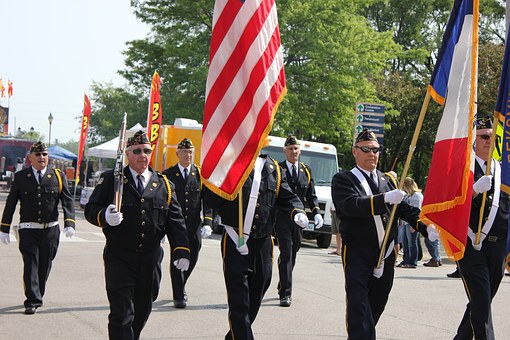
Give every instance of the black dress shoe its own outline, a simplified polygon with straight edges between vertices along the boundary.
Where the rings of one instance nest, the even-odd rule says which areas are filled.
[[[176,301],[175,299],[173,303],[175,308],[185,308],[187,305],[186,301],[183,299],[177,299]]]
[[[36,308],[38,307],[26,307],[24,313],[24,314],[29,315],[35,314],[36,312]]]
[[[447,277],[452,278],[461,278],[461,277],[460,273],[458,269],[455,270],[455,271],[449,274],[447,274]]]
[[[280,306],[285,307],[290,307],[291,305],[291,297],[289,296],[290,297],[285,297],[280,299]]]

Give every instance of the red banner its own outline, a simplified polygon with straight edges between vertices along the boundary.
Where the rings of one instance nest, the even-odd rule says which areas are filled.
[[[153,74],[150,96],[149,107],[147,121],[147,134],[153,150],[155,149],[159,136],[160,127],[162,123],[162,109],[160,93],[161,84],[161,80],[159,75],[157,71]],[[154,156],[151,159],[151,167],[153,162]]]
[[[13,94],[13,84],[9,79],[8,81],[8,97],[10,98]]]
[[[77,187],[79,183],[80,179],[80,170],[82,158],[83,155],[90,123],[91,109],[91,105],[88,97],[85,93],[84,98],[84,106],[82,119],[81,130],[79,145],[78,155],[76,169],[75,187]]]

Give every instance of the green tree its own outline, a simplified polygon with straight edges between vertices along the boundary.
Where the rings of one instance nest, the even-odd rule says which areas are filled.
[[[128,128],[138,123],[145,125],[147,118],[147,114],[148,100],[140,93],[126,88],[114,87],[110,84],[103,84],[94,82],[92,86],[92,91],[91,100],[94,104],[90,123],[88,139],[92,145],[98,144],[118,136],[124,112],[128,112],[127,122]]]
[[[288,93],[276,117],[273,134],[282,135],[292,131],[302,138],[330,142],[346,146],[352,138],[352,114],[356,100],[376,99],[374,80],[382,76],[387,60],[393,58],[398,49],[388,33],[375,32],[362,16],[354,14],[362,7],[368,5],[370,1],[304,0],[278,0],[279,19],[286,66]],[[132,88],[148,89],[153,71],[158,69],[163,81],[162,91],[163,116],[164,123],[171,123],[175,117],[193,118],[201,121],[205,96],[205,87],[212,22],[213,2],[206,0],[190,1],[180,0],[164,0],[160,1],[131,1],[137,16],[151,27],[151,33],[146,39],[129,42],[126,52],[126,68],[119,72],[126,78]],[[111,126],[98,126],[94,131],[97,136],[103,136]],[[97,100],[110,100],[115,97],[102,97]]]
[[[300,138],[336,144],[341,149],[350,148],[353,138],[353,129],[354,109],[356,101],[371,101],[377,99],[374,83],[376,79],[382,78],[387,61],[395,57],[399,47],[393,42],[391,34],[387,32],[375,32],[368,24],[365,18],[354,13],[367,4],[363,2],[330,0],[307,1],[283,0],[278,2],[281,34],[281,38],[285,49],[285,70],[287,79],[288,93],[276,117],[273,133],[277,134],[293,132]]]
[[[387,104],[385,135],[385,150],[381,162],[381,169],[386,170],[393,168],[399,173],[402,169],[425,95],[425,90],[430,79],[439,48],[442,42],[442,37],[454,0],[416,0],[411,3],[400,0],[377,1],[367,8],[365,14],[376,30],[392,30],[396,42],[402,46],[402,51],[390,65],[385,79],[377,84],[379,98]],[[492,113],[495,103],[502,57],[500,32],[504,11],[501,1],[493,0],[484,0],[480,5],[481,15],[480,26],[478,111]],[[425,184],[437,129],[442,113],[442,108],[431,100],[408,173],[422,186]]]

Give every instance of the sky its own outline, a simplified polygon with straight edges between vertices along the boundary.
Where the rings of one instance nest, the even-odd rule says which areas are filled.
[[[84,93],[91,95],[90,88],[93,81],[102,83],[109,82],[121,87],[126,81],[116,73],[124,67],[122,51],[126,49],[126,42],[146,37],[149,31],[148,27],[136,18],[128,0],[0,0],[0,76],[6,89],[8,79],[13,82],[13,94],[8,103],[6,98],[0,98],[0,105],[5,106],[9,105],[9,133],[13,134],[19,127],[27,132],[32,127],[46,137],[44,142],[48,142],[50,127],[47,116],[51,113],[54,118],[51,128],[51,144],[55,144],[55,138],[60,143],[72,140],[78,141],[79,137]]]

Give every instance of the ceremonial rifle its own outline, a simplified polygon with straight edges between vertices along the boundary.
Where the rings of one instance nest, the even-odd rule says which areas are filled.
[[[122,200],[123,189],[124,177],[123,172],[125,152],[125,141],[126,129],[127,113],[124,114],[119,135],[119,143],[117,151],[117,156],[115,165],[114,170],[114,203],[116,207],[116,211],[120,212]]]

